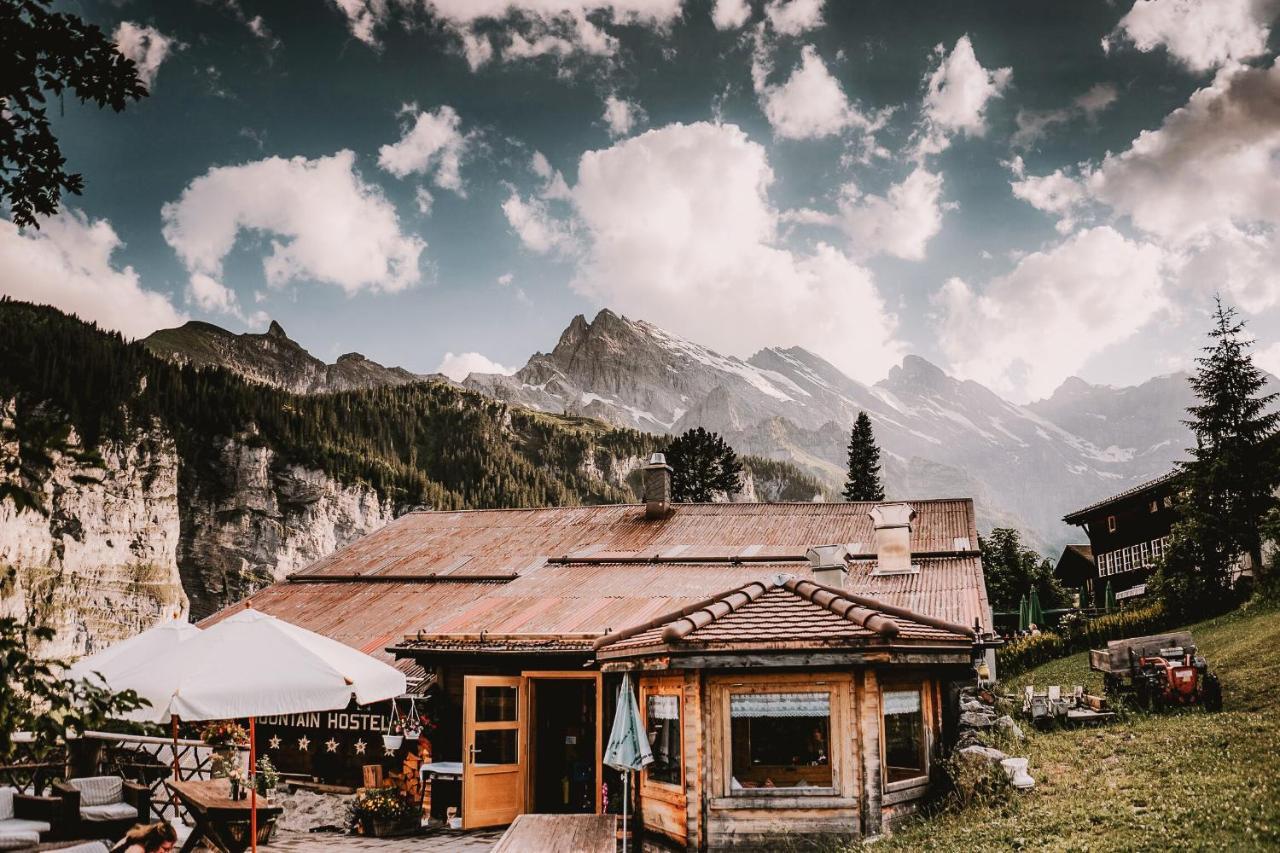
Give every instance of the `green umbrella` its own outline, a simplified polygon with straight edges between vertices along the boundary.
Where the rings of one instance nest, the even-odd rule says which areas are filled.
[[[1018,629],[1022,631],[1027,629],[1029,621],[1028,616],[1028,601],[1024,594],[1020,599],[1019,608],[1019,616]]]
[[[1108,614],[1112,612],[1117,608],[1115,595],[1112,582],[1108,579],[1105,589],[1105,609]]]
[[[631,685],[629,674],[624,674],[619,693],[616,712],[607,747],[603,757],[603,763],[623,773],[623,837],[626,838],[626,830],[628,799],[628,784],[631,771],[641,769],[654,761],[653,756]]]
[[[1027,617],[1029,624],[1033,624],[1040,628],[1043,628],[1044,614],[1040,602],[1037,587],[1031,586]]]

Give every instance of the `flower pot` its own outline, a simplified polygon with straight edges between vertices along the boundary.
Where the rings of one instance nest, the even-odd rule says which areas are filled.
[[[1007,774],[1013,786],[1018,789],[1027,790],[1035,786],[1034,780],[1027,771],[1029,759],[1025,758],[1007,758],[1001,761],[1001,765]]]
[[[404,737],[403,735],[383,735],[382,739],[385,749],[397,750],[403,745]]]
[[[462,829],[462,817],[452,817],[448,819],[448,824],[450,829]]]

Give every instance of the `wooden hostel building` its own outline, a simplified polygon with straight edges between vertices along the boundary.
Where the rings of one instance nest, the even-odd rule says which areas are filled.
[[[780,836],[879,834],[930,794],[942,749],[954,733],[954,683],[971,680],[991,624],[971,500],[959,499],[899,503],[671,504],[669,467],[657,456],[644,471],[645,504],[409,514],[251,598],[253,606],[366,651],[414,665],[432,687],[431,765],[459,768],[460,785],[432,784],[432,813],[459,804],[465,827],[503,825],[524,812],[620,811],[621,781],[601,761],[623,672],[630,674],[656,760],[638,779],[633,805],[650,844],[695,851],[766,845]]]

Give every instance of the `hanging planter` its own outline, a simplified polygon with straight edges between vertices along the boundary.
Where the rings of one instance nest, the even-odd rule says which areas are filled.
[[[381,736],[385,749],[398,750],[403,744],[404,740],[404,736],[399,734],[385,734]]]
[[[405,718],[403,724],[403,729],[405,737],[416,741],[421,734],[423,729],[420,717],[416,707],[416,702],[411,695],[410,702],[410,708],[408,714]]]
[[[404,743],[404,725],[398,711],[397,701],[391,699],[391,718],[389,722],[388,729],[382,736],[384,747],[389,750],[398,750]]]

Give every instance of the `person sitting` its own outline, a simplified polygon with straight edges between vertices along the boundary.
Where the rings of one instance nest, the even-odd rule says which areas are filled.
[[[162,820],[155,823],[135,826],[127,833],[125,837],[112,848],[112,853],[168,853],[174,849],[177,841],[176,831],[168,821]]]

